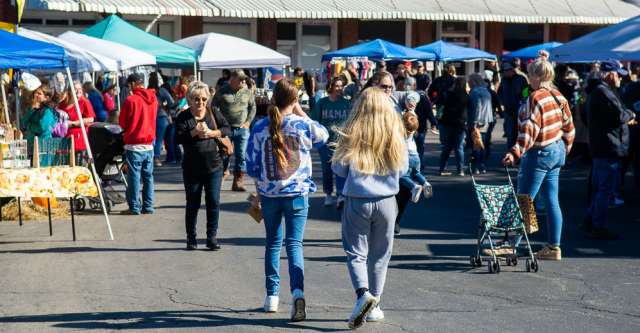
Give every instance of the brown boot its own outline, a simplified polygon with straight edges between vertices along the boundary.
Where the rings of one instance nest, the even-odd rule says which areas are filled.
[[[232,191],[243,192],[247,191],[246,190],[244,186],[244,180],[243,182],[244,173],[240,171],[236,171],[235,173],[234,171],[234,177],[232,187]]]

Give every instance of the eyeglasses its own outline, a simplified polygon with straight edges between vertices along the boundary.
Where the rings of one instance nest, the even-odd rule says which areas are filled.
[[[206,97],[202,97],[198,98],[193,98],[194,103],[196,101],[205,102],[209,99]]]
[[[393,85],[388,85],[380,84],[379,87],[384,90],[393,90],[394,86],[393,88]]]

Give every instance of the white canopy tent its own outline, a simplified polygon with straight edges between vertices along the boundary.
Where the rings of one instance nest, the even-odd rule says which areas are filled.
[[[71,31],[68,31],[58,36],[58,38],[72,44],[96,54],[116,60],[118,64],[118,70],[123,70],[144,65],[156,65],[156,57],[148,53],[132,48],[128,46],[107,40],[93,37]]]
[[[196,50],[198,57],[199,69],[203,70],[221,68],[251,68],[283,66],[290,65],[291,61],[289,57],[279,53],[271,49],[253,42],[240,38],[222,34],[214,33],[207,33],[189,37],[177,41],[174,43]]]
[[[18,35],[35,40],[46,42],[63,47],[67,56],[70,70],[77,73],[81,72],[118,71],[118,63],[115,59],[88,50],[84,48],[68,42],[57,37],[23,28],[18,28]]]
[[[600,29],[551,50],[551,54],[550,59],[558,62],[587,62],[602,61],[610,59],[614,59],[622,61],[640,61],[640,15],[622,22]]]

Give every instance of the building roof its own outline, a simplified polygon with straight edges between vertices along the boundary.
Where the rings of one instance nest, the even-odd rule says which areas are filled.
[[[132,14],[159,14],[189,16],[215,16],[245,18],[283,18],[316,19],[350,18],[368,20],[385,20],[400,19],[431,20],[524,23],[610,24],[617,23],[640,14],[640,7],[620,0],[537,0],[533,1],[515,0],[315,0],[28,0],[28,8],[33,8],[68,11],[81,11]]]

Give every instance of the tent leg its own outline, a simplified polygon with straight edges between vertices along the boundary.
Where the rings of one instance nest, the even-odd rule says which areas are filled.
[[[15,95],[15,100],[16,110],[15,108],[16,114],[16,128],[20,129],[20,91],[18,87],[16,87],[15,89],[14,87]],[[15,76],[15,71],[14,74]]]
[[[21,212],[21,198],[19,197],[17,197],[18,207],[19,224],[21,227],[23,224],[23,222]]]
[[[52,225],[51,208],[50,198],[47,198],[48,217],[49,227],[50,236],[53,236]]]
[[[118,70],[116,73],[116,82],[117,92],[116,96],[117,104],[117,108],[118,114],[120,113],[121,109],[121,103],[120,90],[120,86],[119,81],[120,73]]]
[[[0,87],[2,96],[3,112],[4,110],[5,123],[10,125],[11,121],[9,117],[9,114],[7,102],[6,93],[4,85],[1,81],[0,83]],[[0,77],[5,72],[0,71]]]
[[[70,211],[72,226],[72,231],[73,241],[76,241],[75,219],[74,216],[74,198],[72,197],[71,196],[69,201],[70,203]]]
[[[90,145],[87,135],[86,129],[80,110],[76,94],[72,94],[75,106],[76,111],[79,119],[81,129],[81,133],[85,144],[91,170],[94,181],[96,185],[102,209],[104,215],[108,230],[110,240],[114,240],[113,233],[110,223],[103,195],[101,182],[98,176],[95,168],[93,156]],[[67,67],[66,70],[69,82],[73,84],[72,76],[69,67]]]

